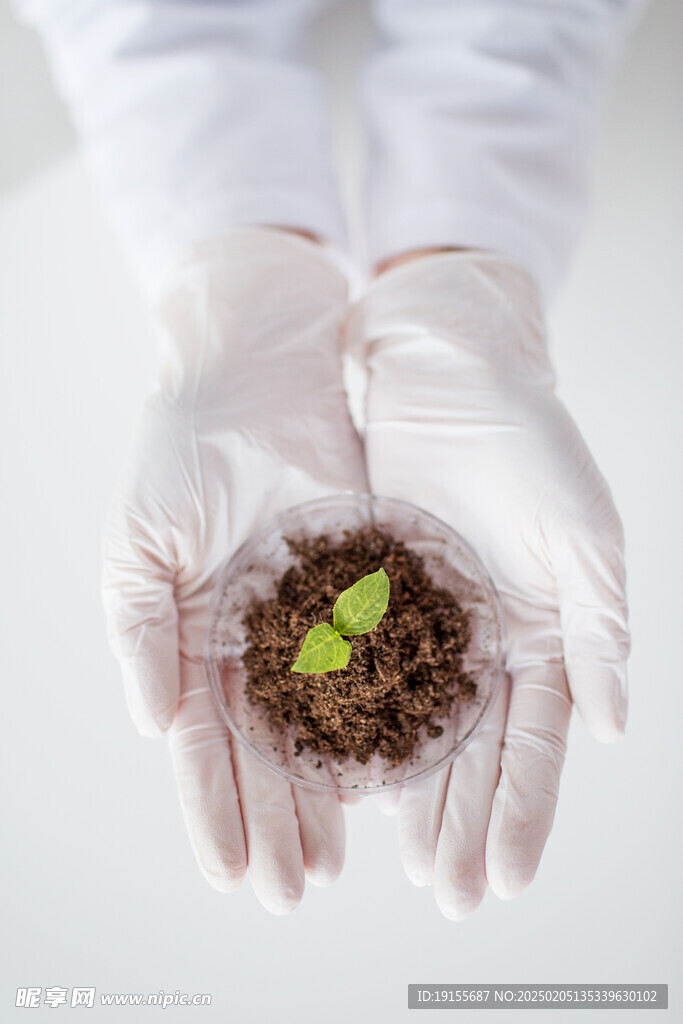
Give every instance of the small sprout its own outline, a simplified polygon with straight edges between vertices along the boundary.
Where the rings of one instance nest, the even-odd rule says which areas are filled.
[[[387,610],[390,588],[389,579],[384,569],[380,568],[377,572],[367,575],[342,593],[335,603],[333,611],[333,626],[323,623],[311,628],[308,632],[292,671],[304,673],[321,673],[347,667],[351,652],[351,643],[342,637],[367,633],[378,625]]]
[[[293,667],[293,671],[309,673],[318,673],[343,668],[348,664],[351,652],[351,643],[343,639],[340,633],[327,623],[322,623],[310,629],[307,634],[303,644],[298,658]]]
[[[341,594],[334,605],[333,614],[334,629],[341,635],[360,635],[370,631],[378,625],[387,610],[390,588],[389,579],[384,569],[380,568],[377,572],[367,575]]]

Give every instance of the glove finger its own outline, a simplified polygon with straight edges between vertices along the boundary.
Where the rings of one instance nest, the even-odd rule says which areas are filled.
[[[627,716],[627,661],[630,649],[622,532],[612,508],[612,523],[593,538],[585,532],[575,532],[553,547],[553,564],[557,578],[566,672],[572,697],[590,733],[601,742],[613,742],[623,735]]]
[[[183,691],[175,718],[168,733],[169,747],[190,842],[201,871],[213,887],[222,892],[229,892],[238,887],[247,870],[247,850],[239,801],[233,771],[229,733],[219,716],[206,681],[203,666],[185,662],[182,667]]]
[[[509,702],[510,684],[506,676],[480,731],[453,763],[443,812],[434,865],[434,891],[436,902],[444,916],[452,920],[462,920],[471,914],[483,900],[487,885],[485,852],[492,805],[500,774],[500,760]]]
[[[292,786],[258,761],[240,742],[233,743],[234,765],[246,836],[250,879],[256,896],[265,908],[277,915],[284,915],[295,909],[302,899],[305,883],[304,859]]]
[[[345,844],[345,827],[342,807],[339,799],[336,795],[305,789],[294,784],[293,790],[306,878],[313,884],[322,887],[331,885],[340,874],[344,864]]]
[[[401,792],[399,811],[399,844],[401,861],[406,875],[414,885],[422,887],[432,884],[436,850],[451,769],[450,765],[426,778],[406,784]]]
[[[347,805],[352,806],[362,801],[363,797],[359,795],[354,795],[347,793],[342,793],[338,795],[338,797],[341,803]]]
[[[160,539],[150,535],[130,511],[125,514],[120,506],[111,517],[104,536],[104,556],[102,591],[109,643],[121,666],[127,707],[135,725],[143,736],[157,736],[169,729],[178,705],[180,678],[178,651],[178,618],[174,595],[174,577]]]
[[[399,786],[395,786],[387,791],[373,794],[372,799],[374,805],[380,812],[388,816],[393,816],[398,815],[402,790],[406,787]]]
[[[514,898],[533,880],[552,825],[559,791],[559,781],[566,751],[566,740],[571,713],[571,700],[561,660],[539,661],[510,667],[511,693],[501,763],[501,777],[494,797],[486,849],[486,872],[491,889],[502,899]]]

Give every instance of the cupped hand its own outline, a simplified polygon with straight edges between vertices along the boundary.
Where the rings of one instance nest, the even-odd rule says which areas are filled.
[[[542,318],[532,282],[519,268],[494,254],[452,253],[425,255],[380,274],[349,318],[346,337],[353,350],[364,352],[368,374],[366,456],[372,491],[415,502],[450,524],[467,539],[488,567],[502,599],[508,641],[507,680],[481,732],[450,767],[426,780],[404,787],[398,802],[401,855],[407,875],[418,885],[433,884],[438,907],[451,919],[465,918],[481,901],[488,884],[500,898],[512,898],[532,881],[554,818],[572,702],[595,738],[609,743],[623,734],[626,717],[626,662],[629,651],[622,527],[608,488],[570,415],[555,395]]]
[[[207,683],[202,656],[209,602],[221,563],[267,518],[302,501],[344,490],[368,490],[360,442],[349,416],[342,379],[338,334],[347,299],[347,280],[321,245],[276,229],[242,228],[216,242],[197,247],[171,279],[156,312],[161,344],[159,388],[144,406],[135,443],[113,499],[104,538],[104,598],[109,637],[121,664],[129,710],[141,734],[166,733],[189,837],[201,871],[216,889],[227,892],[238,886],[248,868],[255,893],[263,905],[277,915],[292,910],[301,899],[306,878],[319,885],[330,884],[343,867],[344,819],[338,797],[291,786],[256,761],[230,734],[220,718]]]

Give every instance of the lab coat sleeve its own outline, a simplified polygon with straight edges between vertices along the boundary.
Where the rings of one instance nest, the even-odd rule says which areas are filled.
[[[495,250],[511,257],[533,275],[547,301],[561,280],[583,219],[601,105],[612,69],[642,5],[642,0],[419,0],[374,0],[375,46],[364,77],[363,92],[369,162],[365,189],[370,264],[406,251],[435,245]]]
[[[295,227],[315,233],[343,249],[347,241],[328,145],[320,83],[302,58],[303,36],[310,10],[309,0],[57,0],[19,0],[19,16],[40,29],[57,81],[81,136],[103,202],[146,291],[152,296],[191,244],[218,235],[233,226],[250,223]]]

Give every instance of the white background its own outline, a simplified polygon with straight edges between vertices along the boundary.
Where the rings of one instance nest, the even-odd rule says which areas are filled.
[[[398,861],[396,819],[381,816],[369,800],[346,810],[348,849],[344,874],[331,890],[309,889],[300,908],[288,918],[273,918],[256,902],[247,880],[236,895],[218,895],[202,880],[186,839],[164,741],[140,740],[126,716],[117,667],[107,647],[99,601],[100,527],[134,414],[150,383],[153,359],[146,317],[73,149],[73,132],[50,87],[37,40],[0,11],[0,296],[2,459],[0,583],[3,683],[2,779],[5,789],[1,854],[4,897],[0,1019],[11,1019],[17,986],[96,986],[100,992],[211,992],[212,1008],[166,1009],[164,1020],[259,1022],[399,1022],[417,1017],[406,1010],[408,982],[666,982],[671,986],[669,1014],[632,1010],[625,1020],[681,1020],[681,785],[683,744],[681,435],[683,252],[681,89],[683,6],[676,0],[658,0],[639,27],[613,94],[600,154],[594,210],[570,280],[550,320],[559,387],[611,485],[625,525],[633,640],[628,737],[615,747],[599,746],[574,717],[556,822],[535,882],[519,899],[505,904],[489,894],[475,916],[457,925],[440,916],[430,890],[413,888]],[[345,78],[365,46],[367,8],[356,1],[322,17],[314,37],[316,59],[328,70],[347,172],[357,164]],[[41,1010],[56,1017],[151,1019],[162,1010],[61,1008]],[[575,1021],[579,1015],[563,1011],[534,1013],[532,1021]],[[455,1019],[484,1021],[489,1015],[460,1012]]]

